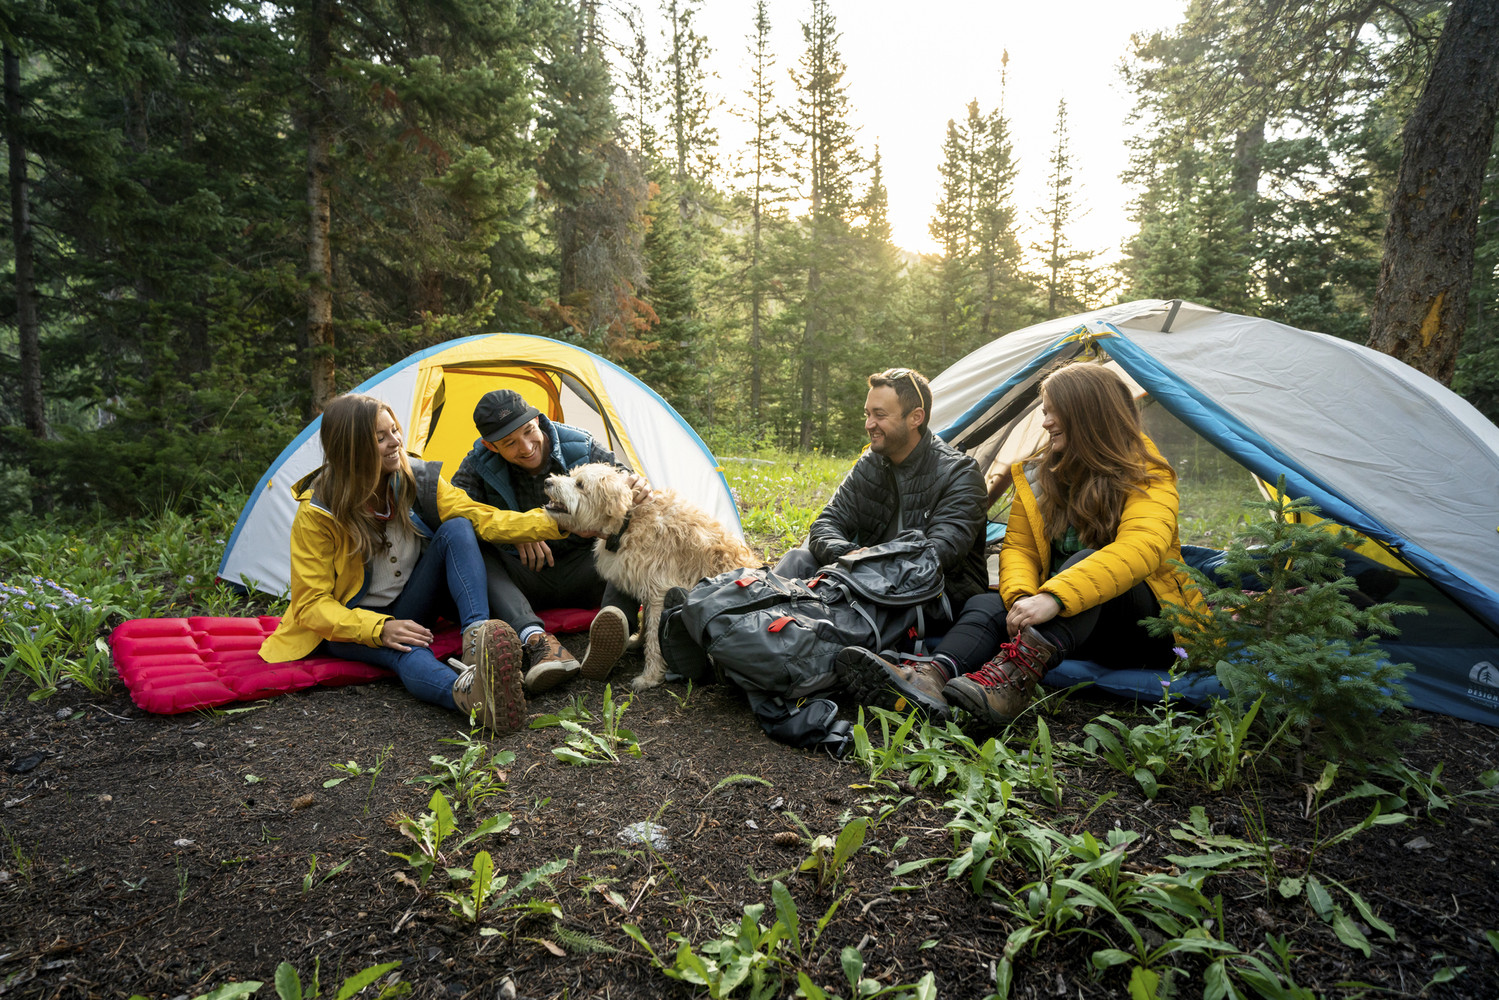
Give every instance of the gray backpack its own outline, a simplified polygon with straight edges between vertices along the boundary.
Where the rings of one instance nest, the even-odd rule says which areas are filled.
[[[810,745],[772,730],[797,714],[794,703],[835,688],[834,658],[846,645],[883,649],[919,647],[929,623],[952,620],[943,590],[941,565],[920,532],[908,531],[885,543],[852,551],[805,580],[785,579],[767,568],[733,570],[668,595],[661,625],[661,647],[671,671],[689,677],[705,677],[710,660],[716,675],[744,689],[765,730],[788,742]]]

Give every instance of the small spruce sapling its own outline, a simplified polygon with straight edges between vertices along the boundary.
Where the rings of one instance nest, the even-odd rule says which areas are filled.
[[[1272,730],[1284,729],[1320,755],[1357,763],[1395,757],[1397,744],[1422,730],[1402,713],[1410,697],[1400,683],[1411,664],[1391,663],[1375,639],[1399,634],[1392,620],[1396,615],[1423,612],[1419,607],[1386,603],[1357,607],[1349,596],[1358,586],[1345,572],[1345,555],[1361,538],[1349,529],[1316,519],[1318,508],[1305,498],[1286,498],[1283,476],[1272,500],[1246,504],[1269,515],[1247,525],[1229,545],[1215,579],[1189,566],[1180,566],[1198,585],[1206,601],[1195,607],[1167,606],[1160,617],[1145,621],[1153,635],[1174,633],[1181,638],[1191,670],[1213,667],[1239,710],[1247,710],[1263,694],[1262,716]]]

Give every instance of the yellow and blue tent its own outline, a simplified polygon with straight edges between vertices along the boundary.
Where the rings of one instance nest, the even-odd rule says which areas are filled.
[[[471,415],[479,398],[493,389],[515,389],[551,419],[587,430],[624,465],[646,476],[654,486],[673,489],[737,532],[741,532],[736,503],[712,453],[685,420],[650,387],[618,366],[582,348],[553,339],[498,332],[461,338],[415,353],[356,387],[389,403],[404,422],[409,452],[426,460],[443,462],[443,475],[451,477],[478,437]],[[289,587],[289,532],[296,509],[290,486],[321,465],[320,419],[314,419],[280,454],[257,482],[227,544],[218,575],[226,582],[276,595]]]

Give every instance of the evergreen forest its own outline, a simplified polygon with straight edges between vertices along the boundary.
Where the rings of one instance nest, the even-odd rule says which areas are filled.
[[[1178,297],[1371,344],[1450,384],[1492,419],[1499,416],[1499,187],[1492,148],[1499,89],[1499,6],[1488,0],[1189,1],[1172,29],[1135,35],[1120,67],[1135,104],[1120,182],[1132,192],[1132,233],[1121,248],[1083,246],[1067,105],[1058,106],[1050,148],[1017,150],[1005,107],[1024,87],[1012,78],[961,107],[931,109],[948,119],[929,229],[937,253],[912,254],[892,242],[881,150],[855,130],[838,19],[857,15],[853,3],[746,0],[740,34],[708,38],[699,25],[705,0],[655,0],[649,28],[640,8],[588,0],[5,0],[0,3],[6,157],[0,276],[0,511],[190,506],[217,490],[244,489],[322,403],[418,349],[473,332],[504,330],[552,336],[593,350],[640,376],[710,439],[741,449],[847,450],[862,442],[863,375],[893,363],[932,374],[1007,331],[1125,299]],[[706,63],[711,52],[737,53],[749,71],[746,91],[722,94]],[[801,46],[789,52],[771,46],[772,17],[796,19]],[[1045,173],[1043,203],[1016,202],[1020,168]],[[729,115],[748,140],[719,140]]]

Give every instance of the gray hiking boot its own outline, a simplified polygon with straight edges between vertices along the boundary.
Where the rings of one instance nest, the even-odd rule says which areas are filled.
[[[551,634],[543,632],[534,635],[524,643],[524,654],[526,665],[524,677],[524,689],[533,695],[553,688],[569,680],[579,672],[580,666],[578,660]]]
[[[844,647],[835,658],[835,669],[841,686],[855,696],[860,703],[903,712],[914,706],[919,707],[931,720],[941,723],[949,717],[950,709],[943,692],[947,679],[945,673],[934,663],[932,658],[900,655],[888,651],[878,654],[862,647]]]
[[[589,635],[589,644],[581,664],[582,677],[592,680],[603,680],[609,675],[623,653],[629,640],[629,630],[627,617],[624,611],[615,606],[604,606],[598,613],[590,626]]]
[[[1032,627],[1027,626],[1011,641],[1001,645],[998,655],[978,669],[948,682],[943,693],[949,704],[962,708],[995,727],[1005,725],[1028,707],[1033,698],[1035,687],[1045,671],[1057,661],[1060,650]]]
[[[480,722],[485,727],[496,733],[508,732],[521,728],[525,723],[526,703],[522,689],[520,669],[521,656],[519,639],[509,625],[499,619],[474,623],[464,630],[460,652],[463,668],[454,682],[452,692],[457,709]]]

